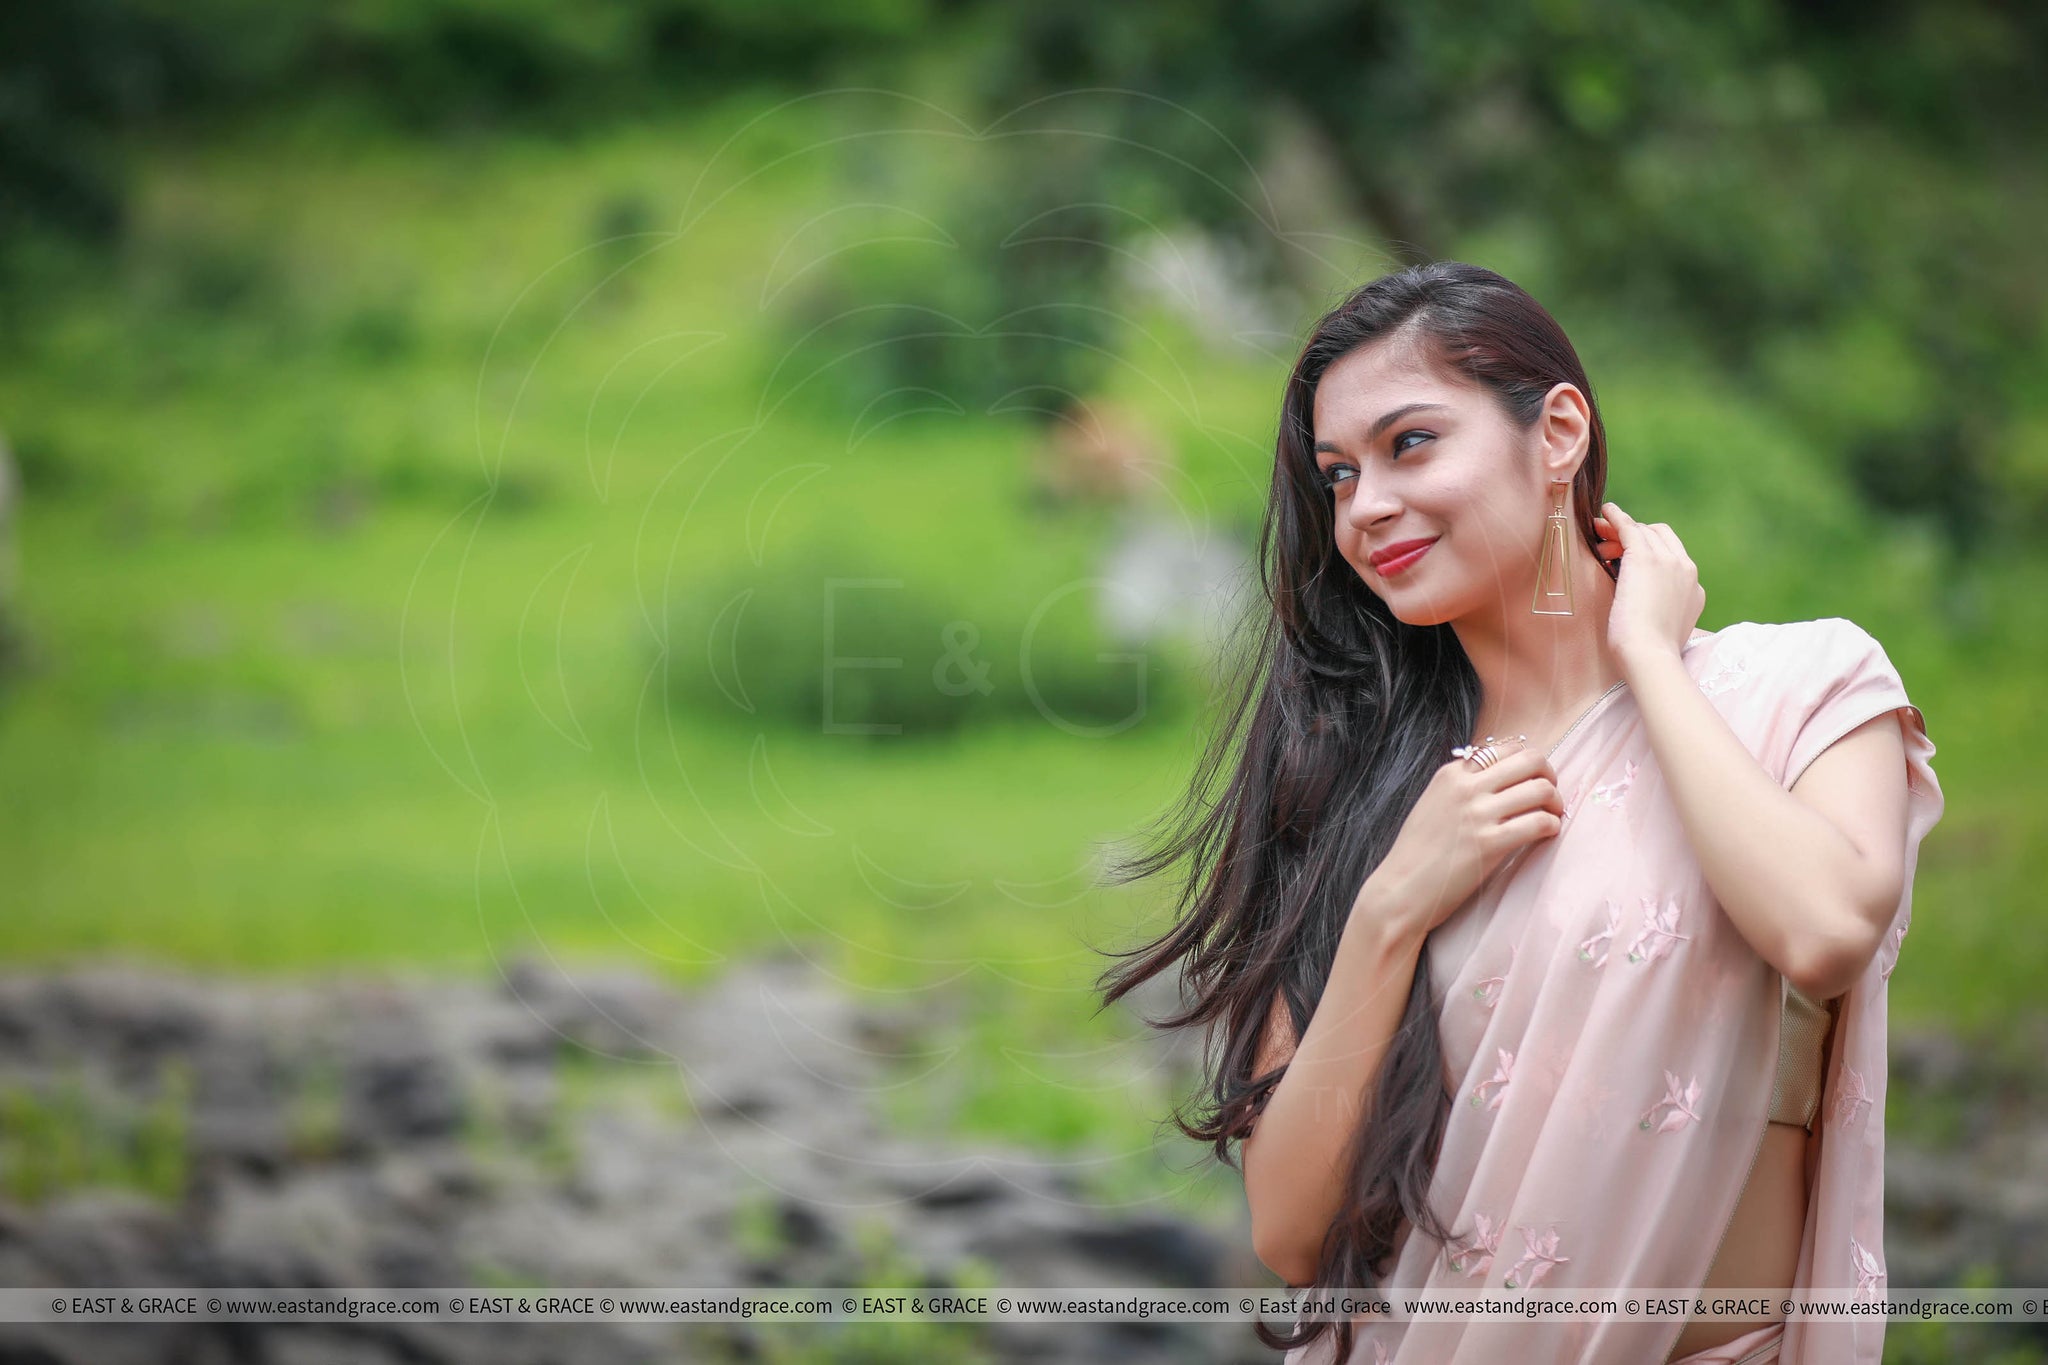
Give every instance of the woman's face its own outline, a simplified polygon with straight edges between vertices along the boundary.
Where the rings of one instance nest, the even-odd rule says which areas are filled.
[[[1567,384],[1553,389],[1546,416],[1527,432],[1517,430],[1486,391],[1428,365],[1414,346],[1387,340],[1345,354],[1327,368],[1316,390],[1313,412],[1315,459],[1331,491],[1336,549],[1397,618],[1411,625],[1441,624],[1478,612],[1499,616],[1513,600],[1529,600],[1534,583],[1554,478],[1569,478],[1578,465],[1586,443],[1573,440],[1569,410],[1561,427],[1551,418],[1554,409],[1576,410],[1577,389]],[[1390,548],[1421,540],[1434,541],[1419,557],[1383,554]]]

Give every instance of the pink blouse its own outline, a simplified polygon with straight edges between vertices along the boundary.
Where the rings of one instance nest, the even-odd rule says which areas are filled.
[[[1721,909],[1693,854],[1629,688],[1621,687],[1591,708],[1551,755],[1567,810],[1558,835],[1514,854],[1428,940],[1448,1077],[1456,1095],[1430,1196],[1457,1236],[1449,1247],[1411,1232],[1400,1244],[1388,1289],[1698,1287],[1704,1280],[1763,1138],[1778,1054],[1780,980]],[[1889,934],[1839,1008],[1816,1127],[1820,1146],[1794,1286],[1884,1290],[1883,1168],[1887,986],[1907,931],[1919,844],[1944,809],[1924,722],[1879,643],[1850,620],[1828,619],[1697,631],[1682,653],[1688,673],[1766,770],[1787,790],[1826,747],[1869,719],[1898,710],[1905,739],[1910,808],[1905,883]],[[1678,1321],[1477,1318],[1361,1325],[1351,1362],[1662,1365],[1684,1324]],[[1825,1324],[1789,1319],[1781,1349],[1783,1365],[1880,1365],[1885,1319],[1874,1315]],[[1333,1348],[1328,1336],[1286,1358],[1327,1364]]]

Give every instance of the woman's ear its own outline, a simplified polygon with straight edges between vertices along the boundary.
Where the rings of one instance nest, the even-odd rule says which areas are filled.
[[[1544,447],[1543,459],[1547,469],[1546,478],[1574,481],[1591,446],[1591,408],[1575,385],[1561,381],[1548,392],[1538,418]]]

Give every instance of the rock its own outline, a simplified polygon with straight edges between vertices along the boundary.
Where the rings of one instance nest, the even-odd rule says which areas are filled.
[[[521,957],[508,965],[503,983],[508,996],[522,1004],[555,1038],[609,1058],[667,1056],[679,999],[652,977],[629,972],[579,973],[572,976],[530,957]]]
[[[879,1105],[954,1008],[942,999],[884,1003],[856,998],[805,961],[779,957],[746,964],[688,993],[639,972],[571,970],[525,958],[487,982],[391,977],[282,981],[210,979],[124,963],[0,978],[0,1080],[39,1094],[74,1076],[104,1103],[143,1113],[176,1073],[190,1076],[183,1198],[170,1204],[115,1190],[70,1191],[30,1209],[0,1201],[0,1275],[16,1285],[229,1287],[534,1285],[688,1287],[851,1285],[876,1272],[866,1249],[879,1229],[898,1272],[943,1286],[972,1256],[1013,1286],[1235,1283],[1244,1265],[1225,1236],[1163,1213],[1109,1213],[1092,1206],[1064,1156],[894,1132]],[[768,1328],[752,1324],[282,1323],[0,1330],[0,1361],[597,1361],[759,1358]],[[1148,1324],[991,1324],[988,1348],[1001,1359],[1217,1361],[1270,1357],[1243,1331]]]

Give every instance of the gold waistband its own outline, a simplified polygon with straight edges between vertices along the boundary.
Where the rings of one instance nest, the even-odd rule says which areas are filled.
[[[1824,1003],[1815,1001],[1793,987],[1782,977],[1782,1025],[1776,1079],[1767,1121],[1795,1124],[1809,1129],[1817,1113],[1823,1084],[1828,1040],[1839,999]]]

